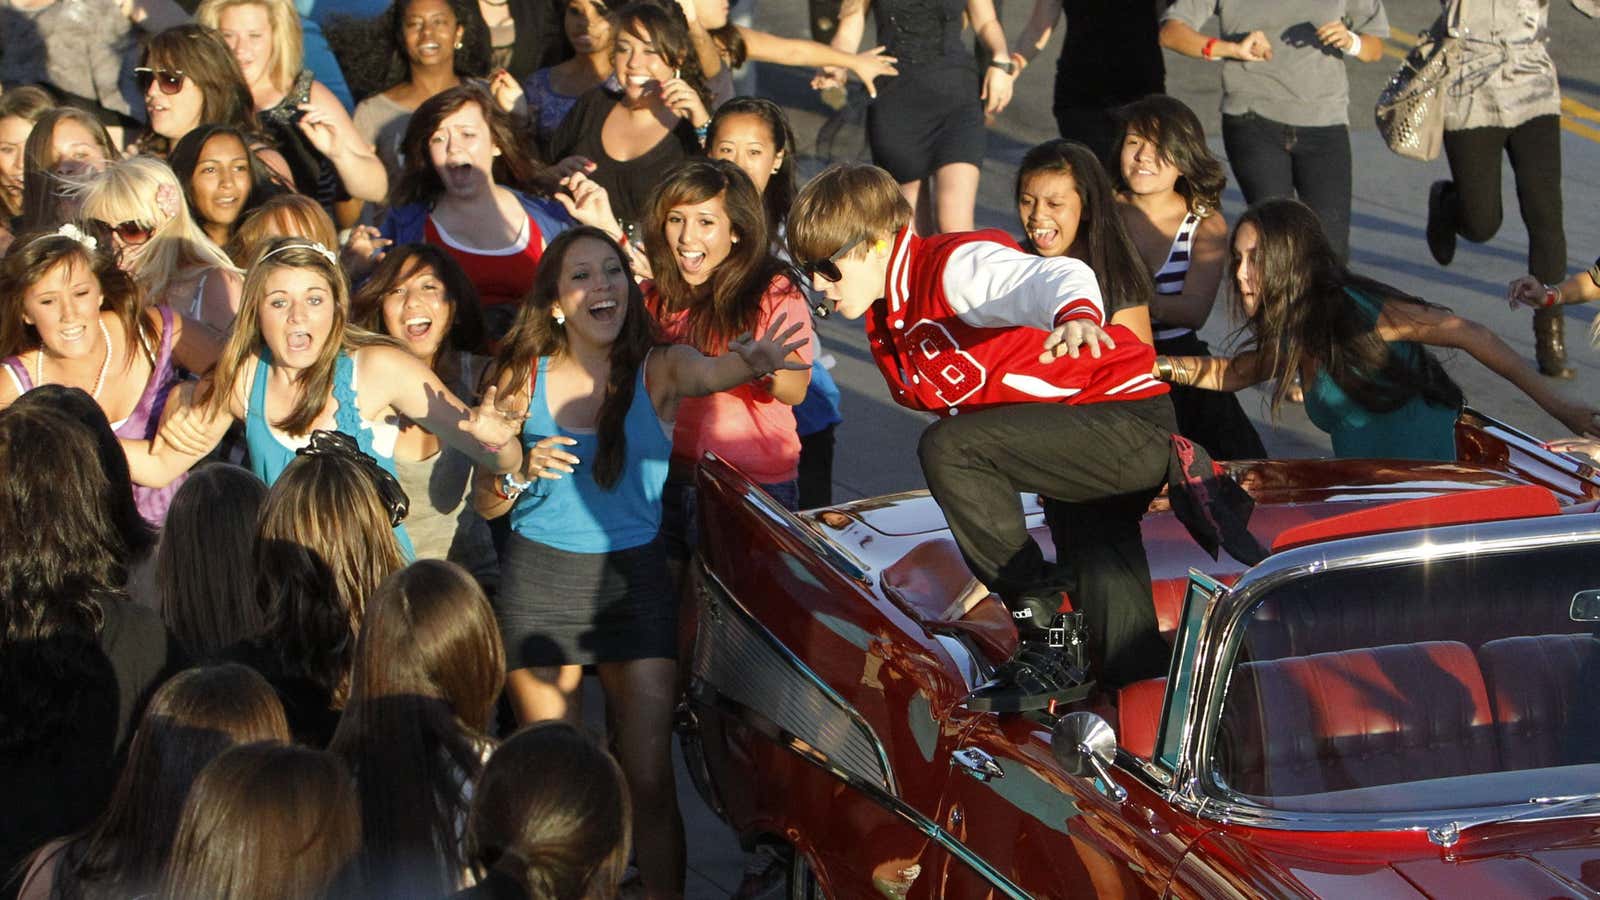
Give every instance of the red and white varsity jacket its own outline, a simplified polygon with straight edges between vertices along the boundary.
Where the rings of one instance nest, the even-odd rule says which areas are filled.
[[[1126,327],[1105,324],[1104,302],[1093,272],[1083,261],[1065,257],[1046,258],[1026,254],[1006,232],[991,230],[919,238],[906,229],[897,236],[889,268],[884,298],[875,303],[866,316],[866,331],[875,360],[898,404],[947,416],[959,411],[1026,402],[1096,403],[1150,398],[1168,392],[1168,386],[1151,375],[1155,352]],[[1095,359],[1085,348],[1076,359],[1066,355],[1046,364],[1038,361],[1050,328],[1077,317],[1104,327],[1117,346]]]

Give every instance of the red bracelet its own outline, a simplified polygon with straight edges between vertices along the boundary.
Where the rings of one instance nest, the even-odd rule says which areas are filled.
[[[1560,291],[1558,286],[1552,285],[1546,285],[1545,288],[1544,300],[1542,304],[1543,307],[1551,307],[1557,304],[1560,296]]]
[[[1213,52],[1220,39],[1216,37],[1212,37],[1207,40],[1202,49],[1201,54],[1203,58],[1208,60],[1213,59]]]

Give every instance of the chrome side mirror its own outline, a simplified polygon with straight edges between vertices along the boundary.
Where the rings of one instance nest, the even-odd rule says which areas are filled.
[[[1115,759],[1116,739],[1113,729],[1101,716],[1086,711],[1068,713],[1059,719],[1052,731],[1052,753],[1057,762],[1071,774],[1082,777],[1093,776],[1103,783],[1105,791],[1117,802],[1125,801],[1128,793],[1112,777],[1110,768]]]
[[[1591,589],[1578,592],[1573,596],[1569,609],[1570,620],[1576,622],[1600,623],[1600,589]]]

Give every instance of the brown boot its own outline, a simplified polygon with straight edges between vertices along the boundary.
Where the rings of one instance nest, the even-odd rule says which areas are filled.
[[[1546,376],[1563,379],[1572,379],[1575,370],[1568,366],[1564,342],[1564,317],[1559,307],[1535,309],[1533,324],[1536,341],[1536,358],[1540,372]]]

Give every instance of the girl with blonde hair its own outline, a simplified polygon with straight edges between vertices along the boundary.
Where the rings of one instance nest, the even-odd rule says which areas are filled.
[[[195,12],[198,23],[217,30],[232,51],[252,95],[257,116],[268,135],[274,139],[288,161],[298,189],[332,211],[336,204],[351,200],[376,202],[384,199],[388,190],[387,172],[370,144],[361,138],[343,104],[304,67],[302,27],[291,0],[204,0]],[[358,204],[336,216],[350,225],[360,211]]]
[[[209,327],[219,336],[227,331],[238,309],[242,274],[204,232],[190,215],[178,177],[165,162],[147,157],[135,157],[112,164],[74,189],[82,204],[82,218],[98,225],[114,250],[120,267],[132,276],[151,306],[167,306]]]

